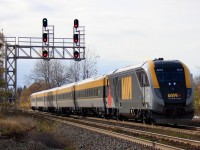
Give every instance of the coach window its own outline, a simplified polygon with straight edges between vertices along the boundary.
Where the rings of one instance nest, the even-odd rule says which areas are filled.
[[[98,96],[98,89],[95,89],[95,96]],[[99,89],[99,91],[100,91],[100,90]],[[100,95],[100,94],[99,93],[99,95]]]
[[[136,71],[137,77],[141,87],[144,87],[145,85],[145,87],[149,86],[149,82],[146,72],[142,69]]]
[[[58,97],[59,100],[62,99],[61,96],[61,94],[59,94]]]

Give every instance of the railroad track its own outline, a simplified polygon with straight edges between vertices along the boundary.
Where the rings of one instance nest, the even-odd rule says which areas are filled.
[[[126,121],[111,120],[113,119],[110,120],[102,118],[88,117],[77,116],[71,115],[71,117],[80,119],[84,118],[82,119],[86,119],[88,120],[101,122],[108,123],[113,123],[117,125],[126,126],[132,127],[138,129],[140,128],[144,129],[144,128],[149,130],[154,129],[162,131],[173,132],[185,134],[199,136],[200,139],[200,129],[199,127],[189,126],[183,126],[185,125],[175,127],[171,125],[172,126],[166,125],[168,126],[164,125],[151,125],[134,122]]]
[[[144,131],[129,128],[125,127],[122,127],[114,125],[110,125],[100,122],[102,123],[96,122],[92,122],[87,120],[83,120],[72,118],[65,117],[53,115],[46,113],[37,113],[38,115],[42,115],[44,118],[59,122],[61,123],[68,124],[93,131],[104,134],[123,139],[133,142],[150,146],[156,149],[200,149],[200,142],[195,140],[192,140],[170,136]],[[142,139],[137,137],[143,137]],[[176,146],[171,146],[171,145],[175,145]]]
[[[200,127],[192,126],[182,125],[176,126],[172,125],[168,124],[170,125],[166,125],[164,126],[168,126],[172,128],[184,129],[188,130],[199,131],[200,133]]]

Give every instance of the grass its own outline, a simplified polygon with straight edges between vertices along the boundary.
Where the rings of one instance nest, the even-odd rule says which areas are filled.
[[[24,113],[7,113],[9,114],[0,115],[0,137],[5,136],[15,141],[15,143],[19,143],[18,145],[24,145],[22,144],[21,143],[26,143],[25,146],[29,145],[30,141],[32,142],[28,149],[63,149],[68,150],[77,149],[73,145],[71,140],[66,138],[63,134],[58,132],[61,125],[58,123],[42,119],[43,118],[38,118],[28,115]],[[38,148],[38,143],[41,143],[39,147]],[[1,150],[1,145],[0,148]]]

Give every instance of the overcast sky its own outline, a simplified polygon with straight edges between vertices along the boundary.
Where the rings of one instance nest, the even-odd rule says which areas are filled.
[[[200,69],[197,69],[200,65],[200,0],[115,0],[32,0],[0,0],[0,28],[3,29],[5,36],[20,37],[41,37],[42,19],[46,17],[48,19],[48,23],[55,26],[55,37],[60,38],[71,38],[73,31],[73,20],[77,18],[80,24],[86,27],[86,47],[95,49],[100,57],[98,65],[99,74],[103,74],[120,67],[143,62],[147,60],[162,57],[165,59],[175,59],[180,60],[186,64],[194,75],[200,74]],[[24,74],[29,74],[34,63],[28,60],[18,60],[18,85],[24,85]]]

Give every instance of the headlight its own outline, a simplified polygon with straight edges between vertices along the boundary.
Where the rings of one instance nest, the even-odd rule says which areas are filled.
[[[192,93],[192,89],[191,88],[187,88],[187,98],[189,98],[190,97]]]
[[[157,96],[162,99],[162,95],[160,89],[161,88],[156,88],[154,89]]]

